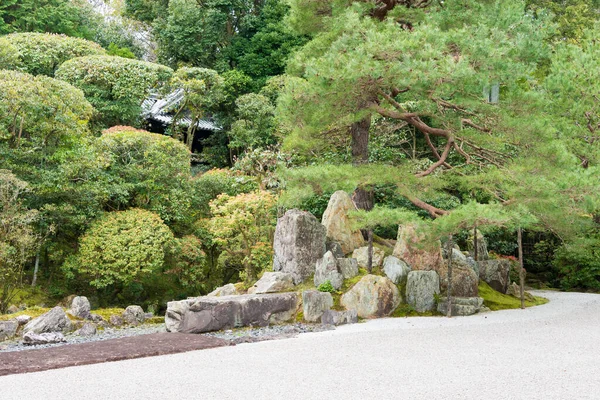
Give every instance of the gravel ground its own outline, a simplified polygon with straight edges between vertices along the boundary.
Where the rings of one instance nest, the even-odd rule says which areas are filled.
[[[207,333],[206,336],[214,337],[229,340],[236,344],[245,343],[252,343],[261,341],[288,338],[294,337],[301,333],[318,332],[334,329],[332,326],[324,326],[317,324],[307,324],[297,323],[295,324],[280,325],[258,328],[245,328]],[[29,350],[62,346],[72,344],[85,343],[141,335],[166,332],[165,324],[146,324],[135,327],[128,327],[117,329],[107,328],[98,332],[98,334],[91,336],[80,336],[71,334],[65,335],[66,342],[62,343],[32,346],[28,345],[23,345],[20,339],[15,341],[6,341],[0,343],[0,352],[24,351]]]
[[[438,317],[379,319],[360,324],[342,326],[330,331],[299,335],[295,338],[168,355],[1,377],[2,398],[47,399],[162,399],[323,399],[454,399],[522,399],[533,400],[598,399],[600,391],[600,295],[573,293],[535,292],[550,299],[548,304],[523,310],[508,310],[467,317],[443,318]]]

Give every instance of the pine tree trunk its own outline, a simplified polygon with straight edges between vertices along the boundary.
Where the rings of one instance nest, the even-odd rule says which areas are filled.
[[[373,190],[367,189],[360,187],[356,188],[353,194],[352,199],[357,209],[369,211],[373,209],[374,203],[374,194]],[[362,230],[363,238],[368,241],[368,258],[367,269],[370,273],[372,270],[373,248],[373,232],[371,228],[367,230]]]
[[[474,248],[474,259],[477,263],[478,259],[478,246],[477,229],[477,225],[475,222],[474,227],[474,242],[473,240]]]
[[[33,276],[32,280],[31,287],[35,287],[37,282],[37,277],[39,269],[40,254],[41,250],[39,248],[35,258],[35,262]]]
[[[367,269],[370,273],[372,272],[373,264],[373,230],[369,228],[368,235],[368,258]]]
[[[351,147],[353,164],[356,165],[367,163],[369,155],[368,152],[369,137],[371,122],[371,116],[366,116],[363,120],[356,122],[351,125],[350,130],[352,141]]]
[[[447,316],[449,319],[452,315],[452,259],[453,241],[453,237],[451,233],[448,240],[448,275],[447,298]]]
[[[524,288],[525,279],[524,268],[523,258],[522,239],[522,230],[520,227],[518,230],[518,246],[519,260],[520,270],[519,272],[520,286],[521,309],[525,309]]]

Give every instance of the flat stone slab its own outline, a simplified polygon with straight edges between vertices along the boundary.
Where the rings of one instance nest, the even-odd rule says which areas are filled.
[[[64,345],[50,348],[0,353],[0,376],[23,373],[34,372],[67,367],[100,363],[178,353],[196,350],[233,345],[230,341],[202,335],[175,333],[154,333],[156,334],[141,335],[123,338],[69,345]]]
[[[291,320],[298,310],[299,302],[299,294],[292,292],[286,293],[257,294],[217,297],[198,297],[185,300],[168,302],[165,320],[166,327],[168,332],[201,333],[247,326],[265,326],[285,322]]]

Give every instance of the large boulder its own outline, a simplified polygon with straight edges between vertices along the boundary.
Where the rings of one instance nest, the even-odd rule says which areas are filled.
[[[303,317],[306,322],[315,322],[319,321],[324,312],[330,309],[334,303],[331,293],[313,290],[302,292],[303,312]]]
[[[292,274],[294,284],[299,284],[314,274],[316,262],[323,257],[326,251],[326,230],[313,215],[307,212],[294,209],[286,212],[284,216],[278,219],[274,239],[274,253],[273,270]]]
[[[32,320],[32,317],[27,315],[20,315],[16,317],[15,318],[15,319],[20,326],[23,325],[25,325]]]
[[[477,261],[484,261],[489,259],[489,254],[488,252],[486,240],[481,231],[477,230]],[[470,255],[474,257],[475,253],[475,249],[474,236],[473,232],[471,229],[467,242],[467,249]]]
[[[338,258],[344,258],[345,256],[341,246],[338,242],[333,240],[327,239],[326,242],[326,251],[331,251],[337,259]]]
[[[499,259],[497,260],[488,260],[479,262],[479,278],[487,283],[495,290],[505,294],[508,289],[510,281],[509,275],[510,271],[510,260]]]
[[[357,314],[362,318],[384,317],[389,315],[396,309],[400,302],[400,294],[398,289],[394,283],[388,278],[374,275],[366,275],[346,293],[341,298],[341,305],[348,310],[356,310]]]
[[[260,294],[250,294],[234,296],[216,297],[201,297],[178,301],[168,302],[165,318],[166,327],[168,332],[200,333],[246,326],[266,326],[272,323],[280,323],[292,320],[297,311],[299,303],[298,293],[291,292],[286,293]]]
[[[364,246],[355,250],[352,254],[352,257],[357,259],[358,265],[363,268],[367,268],[368,264],[368,246]],[[373,248],[372,265],[374,267],[381,266],[385,255],[384,251],[379,248],[374,246]]]
[[[24,329],[24,333],[32,332],[37,334],[49,332],[67,332],[71,330],[72,324],[66,314],[60,306],[57,306],[39,317],[35,318],[25,325]]]
[[[458,249],[453,249],[452,258],[452,296],[463,297],[478,297],[478,291],[479,277],[474,267],[475,263],[473,259],[465,256]],[[440,279],[440,289],[443,291],[447,291],[448,285],[448,258],[444,262],[443,267],[438,270],[438,274]]]
[[[215,290],[208,294],[206,295],[209,296],[217,297],[224,296],[236,295],[240,294],[234,284],[231,283],[215,289]]]
[[[394,248],[393,255],[407,263],[413,271],[418,270],[423,270],[427,271],[431,270],[438,271],[443,264],[441,248],[441,244],[438,240],[432,243],[425,243],[420,235],[418,235],[413,225],[400,225],[398,231],[397,241]]]
[[[265,272],[259,281],[256,282],[248,291],[249,294],[255,294],[272,293],[288,291],[294,287],[292,275],[288,273],[280,272]]]
[[[17,313],[22,310],[14,304],[9,307],[8,308],[6,313],[8,314],[12,314]]]
[[[19,325],[18,321],[14,320],[10,320],[6,321],[0,321],[0,341],[8,340],[9,339],[13,338],[16,334]]]
[[[328,281],[330,282],[334,289],[339,290],[342,286],[344,281],[344,277],[338,268],[337,260],[333,254],[329,250],[323,257],[323,258],[317,261],[315,269],[314,282],[315,288]]]
[[[343,276],[344,279],[350,279],[358,275],[358,261],[354,258],[337,258],[337,265],[339,270]]]
[[[91,306],[89,300],[84,296],[77,296],[73,298],[71,303],[69,313],[74,316],[82,319],[86,319],[90,317]]]
[[[384,259],[383,268],[384,272],[389,279],[395,284],[401,284],[405,282],[407,278],[408,274],[411,270],[408,264],[394,256],[389,256]]]
[[[336,326],[344,324],[350,324],[358,322],[358,315],[356,310],[337,311],[333,310],[328,310],[323,313],[321,319],[322,325],[332,325]]]
[[[50,332],[42,333],[38,334],[33,332],[28,332],[23,335],[23,345],[38,345],[53,344],[57,343],[66,342],[66,340],[62,333],[58,332]]]
[[[465,316],[472,315],[479,312],[483,305],[483,299],[479,297],[452,297],[452,311],[451,315],[456,316]],[[445,315],[447,314],[447,298],[443,296],[440,300],[437,307],[437,311]]]
[[[97,326],[93,323],[89,322],[85,322],[81,328],[74,332],[74,335],[83,336],[92,336],[96,334],[97,332]]]
[[[349,195],[343,191],[336,191],[331,197],[322,218],[322,223],[326,229],[326,234],[329,239],[339,243],[344,254],[350,253],[355,249],[363,245],[364,241],[363,237],[359,229],[352,229],[351,223],[348,216],[348,212],[352,210],[357,210]]]
[[[141,323],[144,323],[146,318],[145,313],[141,306],[135,305],[130,305],[123,311],[122,316],[124,322],[130,325],[137,325]]]
[[[411,271],[407,276],[406,294],[407,302],[414,307],[415,311],[420,312],[425,312],[435,310],[435,298],[440,292],[440,285],[438,273],[434,271]]]

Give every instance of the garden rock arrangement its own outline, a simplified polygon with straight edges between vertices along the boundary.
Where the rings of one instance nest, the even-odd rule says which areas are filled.
[[[326,282],[329,282],[335,290],[341,289],[344,281],[344,275],[339,271],[337,260],[329,250],[323,257],[323,258],[317,261],[315,269],[314,280],[314,284],[317,288]]]
[[[69,332],[73,325],[61,307],[57,306],[39,317],[31,320],[23,329],[24,333],[34,333],[38,334],[52,332]]]
[[[351,223],[347,212],[357,209],[349,195],[344,191],[336,191],[331,197],[322,218],[322,223],[326,229],[326,235],[328,239],[337,242],[341,248],[341,257],[352,252],[355,249],[363,245],[364,240],[360,230],[351,228]]]
[[[434,271],[412,271],[408,274],[406,290],[407,302],[418,312],[427,312],[435,309],[435,296],[440,294],[440,286],[438,273]]]
[[[341,304],[348,310],[355,310],[360,318],[365,318],[382,317],[390,315],[396,309],[400,302],[400,294],[398,289],[394,283],[388,278],[374,275],[366,275],[346,293],[341,298]]]
[[[366,247],[361,247],[355,250],[352,254],[353,258],[357,259],[358,265],[363,268],[367,268],[368,262],[368,247],[364,246]],[[377,247],[373,247],[372,264],[373,267],[381,266],[385,255],[384,251]]]
[[[282,272],[265,272],[261,278],[255,284],[255,285],[248,290],[248,294],[258,294],[282,292],[290,290],[294,287],[293,278],[291,274]]]
[[[200,333],[245,326],[264,326],[274,323],[282,323],[290,320],[296,315],[299,304],[299,297],[297,293],[275,293],[271,294],[253,294],[219,297],[201,297],[178,301],[168,302],[165,320],[167,331],[171,332]]]
[[[278,219],[274,240],[274,253],[273,270],[292,274],[294,284],[299,284],[312,276],[315,272],[315,267],[317,260],[321,259],[326,251],[326,229],[313,215],[307,212],[294,209],[286,212],[284,216]]]
[[[333,298],[331,294],[327,292],[322,292],[315,290],[311,290],[302,292],[303,314],[304,320],[308,322],[318,322],[324,313],[332,308],[334,304]]]
[[[90,317],[91,306],[89,301],[86,297],[82,296],[77,296],[72,299],[71,306],[69,313],[74,316],[82,319],[86,319]]]
[[[225,285],[216,289],[212,292],[207,295],[207,296],[211,296],[216,297],[223,296],[236,295],[240,294],[235,286],[235,285],[230,283],[230,284]]]
[[[389,279],[395,284],[400,284],[406,282],[408,274],[411,270],[407,263],[401,260],[394,256],[389,256],[384,259],[383,268],[384,272]]]
[[[451,315],[456,316],[465,316],[472,315],[481,311],[483,304],[483,299],[479,297],[452,297],[452,304],[451,306],[452,310]],[[445,315],[447,314],[447,297],[442,297],[438,303],[437,307],[437,311]]]
[[[510,260],[499,259],[497,260],[487,260],[478,262],[479,268],[479,277],[495,290],[506,295],[510,282],[509,274],[510,272]]]

